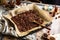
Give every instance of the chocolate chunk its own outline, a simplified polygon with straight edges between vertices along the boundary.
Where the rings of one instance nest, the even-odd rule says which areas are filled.
[[[47,37],[49,36],[45,33],[41,36],[41,39],[44,40],[49,40]]]
[[[20,3],[21,0],[16,0],[16,4],[19,5],[20,5],[21,1]]]
[[[49,14],[52,14],[52,12],[49,12]]]
[[[57,40],[53,37],[49,37],[51,38],[48,40]]]
[[[58,12],[57,15],[59,14]]]
[[[60,18],[60,16],[57,17]]]
[[[57,19],[57,17],[54,18]]]

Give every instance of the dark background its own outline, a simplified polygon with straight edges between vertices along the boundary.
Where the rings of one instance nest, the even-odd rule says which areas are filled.
[[[41,1],[42,3],[49,4],[55,4],[60,5],[60,0],[39,0],[40,1],[36,0],[30,0],[28,1],[36,2],[40,2]]]
[[[44,3],[49,4],[55,4],[60,5],[60,0],[40,0]]]

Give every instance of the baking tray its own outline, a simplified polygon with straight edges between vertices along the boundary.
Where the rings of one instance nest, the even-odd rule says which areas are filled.
[[[4,28],[5,30],[4,32],[0,32],[1,33],[4,35],[5,35],[9,34],[7,35],[10,36],[16,37],[18,36],[12,35],[12,33],[6,33],[5,34],[6,28]],[[3,7],[0,7],[1,10],[2,8],[3,12],[3,14],[4,14],[8,13],[9,12],[4,10],[6,8],[3,9]],[[45,6],[45,4],[39,3],[35,3],[41,7]],[[27,34],[29,35],[23,36],[26,37],[30,35],[34,35],[35,36],[32,31],[31,33]],[[33,2],[24,2],[24,1],[21,3],[31,4]],[[39,31],[43,29],[44,28],[42,28],[35,31],[34,31],[35,34],[36,32],[37,31]],[[7,29],[9,30],[8,27]],[[2,14],[1,13],[1,15],[2,15]],[[16,35],[17,35],[17,34],[16,33]]]

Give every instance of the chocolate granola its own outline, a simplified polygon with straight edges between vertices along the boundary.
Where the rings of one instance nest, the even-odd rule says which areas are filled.
[[[27,11],[19,14],[11,18],[15,24],[16,24],[18,29],[19,29],[20,32],[24,32],[36,27],[38,27],[41,23],[42,25],[43,21],[39,16],[37,12],[33,10],[29,10],[31,11]],[[36,21],[38,23],[33,22]]]

